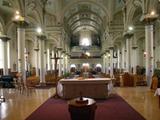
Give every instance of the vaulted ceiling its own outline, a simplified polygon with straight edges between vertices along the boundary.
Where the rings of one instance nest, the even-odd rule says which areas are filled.
[[[107,46],[110,42],[110,38],[114,37],[112,42],[118,43],[116,41],[117,39],[119,44],[122,40],[124,29],[126,26],[132,24],[139,27],[142,24],[139,20],[143,13],[144,12],[149,12],[144,10],[147,10],[147,5],[152,4],[150,0],[146,0],[146,6],[143,5],[144,0],[0,0],[0,31],[8,34],[8,32],[12,22],[12,19],[16,10],[19,10],[22,15],[29,21],[29,28],[35,28],[38,26],[44,26],[49,29],[47,35],[48,35],[51,42],[53,39],[55,44],[59,39],[57,33],[52,33],[53,29],[52,28],[60,30],[61,28],[65,31],[64,38],[67,39],[64,44],[68,43],[72,44],[76,46],[79,42],[79,38],[81,31],[90,31],[92,37],[92,41],[93,45],[101,46],[103,44],[104,48],[104,52]],[[125,27],[124,22],[124,7],[126,7],[126,16],[130,16],[126,18],[127,22]],[[154,4],[156,0],[152,0]]]
[[[104,20],[106,19],[104,19],[106,15],[104,11],[98,6],[94,5],[96,4],[82,3],[78,3],[80,4],[77,4],[73,6],[69,9],[67,10],[69,11],[66,11],[64,19],[65,26],[70,30],[70,32],[74,34],[75,33],[80,31],[84,29],[86,30],[90,30],[96,33],[100,33],[103,29],[104,31]]]

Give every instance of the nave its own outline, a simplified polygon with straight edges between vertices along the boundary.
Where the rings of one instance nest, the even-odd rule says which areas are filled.
[[[120,95],[142,115],[148,120],[160,120],[160,112],[158,96],[154,96],[155,90],[160,87],[160,13],[160,0],[0,0],[0,89],[0,95],[4,96],[6,101],[0,104],[0,119],[5,120],[23,120],[35,110],[50,97],[56,93],[55,88],[47,89],[35,89],[36,86],[54,85],[63,78],[72,78],[76,76],[79,81],[90,78],[93,79],[100,75],[101,77],[114,79],[114,86],[115,84],[114,92]],[[27,91],[23,92],[21,91],[24,87]],[[84,87],[77,87],[82,89]]]
[[[6,101],[0,104],[0,114],[1,120],[23,120],[27,117],[34,111],[43,103],[55,93],[55,88],[51,88],[49,89],[35,89],[35,91],[33,91],[28,95],[25,93],[22,94],[18,91],[14,89],[1,89],[1,94],[4,93],[2,94],[6,97]],[[147,87],[115,87],[113,91],[113,93],[119,94],[122,98],[126,101],[137,111],[148,120],[159,120],[160,118],[160,109],[158,106],[158,97],[156,96],[154,96],[154,92],[152,91]]]

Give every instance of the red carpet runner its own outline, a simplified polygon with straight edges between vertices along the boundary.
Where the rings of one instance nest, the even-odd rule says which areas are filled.
[[[145,120],[145,118],[144,118],[137,112],[127,103],[119,96],[118,95],[114,95],[114,96],[108,99],[104,100],[97,100],[97,107],[95,116],[95,120]],[[43,104],[34,112],[25,120],[70,120],[70,115],[68,111],[68,108],[67,103],[65,100],[50,98]]]

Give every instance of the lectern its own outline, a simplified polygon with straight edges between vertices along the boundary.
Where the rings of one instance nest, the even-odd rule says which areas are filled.
[[[79,97],[81,98],[76,98],[69,101],[68,102],[68,108],[70,113],[71,119],[72,120],[94,120],[95,116],[95,111],[97,107],[96,105],[96,101],[94,99],[88,98],[82,97],[84,98]]]

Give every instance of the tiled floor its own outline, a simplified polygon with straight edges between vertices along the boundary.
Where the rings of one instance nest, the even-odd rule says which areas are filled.
[[[0,120],[23,120],[35,110],[39,106],[46,100],[54,94],[55,90],[56,89],[53,88],[49,89],[38,89],[34,91],[32,91],[32,93],[28,95],[24,94],[20,94],[19,91],[12,89],[2,89],[0,90],[0,94],[3,94],[6,98],[6,102],[2,103],[0,106]],[[160,120],[160,109],[158,106],[158,97],[156,97],[154,96],[154,92],[150,91],[147,87],[126,87],[124,88],[114,88],[114,92],[118,93],[121,96],[133,107],[142,115],[148,120]]]

